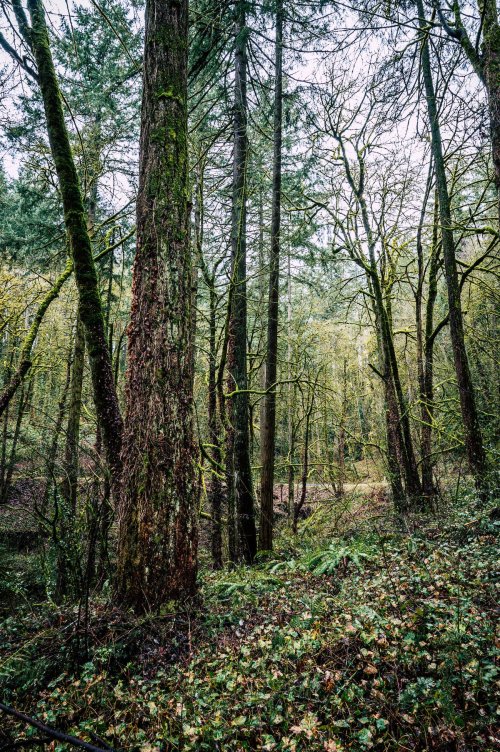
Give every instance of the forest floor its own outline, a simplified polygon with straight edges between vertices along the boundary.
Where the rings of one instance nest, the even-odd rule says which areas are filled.
[[[96,744],[127,752],[168,752],[175,750],[259,750],[329,752],[377,750],[499,750],[498,587],[498,524],[475,500],[473,492],[465,492],[435,515],[396,520],[382,499],[355,493],[342,505],[319,504],[315,513],[302,523],[298,538],[293,538],[283,524],[273,556],[251,567],[216,573],[202,567],[199,598],[177,610],[169,603],[162,614],[139,619],[110,606],[105,594],[89,602],[88,607],[57,606],[36,590],[42,579],[39,556],[30,552],[16,569],[6,555],[0,562],[0,601],[12,603],[0,622],[0,700],[44,721],[48,725]],[[3,715],[0,719],[0,750],[15,750],[15,743],[41,738],[40,732]],[[53,742],[28,749],[69,750],[70,746]]]

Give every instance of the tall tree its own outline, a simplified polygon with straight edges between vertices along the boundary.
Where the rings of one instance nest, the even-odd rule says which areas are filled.
[[[193,274],[189,233],[189,195],[187,141],[187,92],[188,0],[148,0],[146,5],[140,152],[140,172],[137,205],[137,250],[133,273],[132,303],[128,345],[127,403],[123,458],[124,465],[118,551],[117,591],[121,601],[139,611],[159,608],[167,599],[195,592],[197,570],[197,520],[199,491],[193,430]]]
[[[248,28],[246,24],[246,0],[238,0],[235,11],[235,73],[233,183],[232,212],[232,279],[233,291],[231,307],[231,318],[232,356],[230,362],[232,380],[234,384],[234,398],[231,418],[234,430],[233,457],[234,479],[234,493],[241,554],[247,562],[253,561],[257,548],[257,542],[249,438],[249,406],[247,364],[247,253],[246,245],[248,144],[247,125],[247,48]]]
[[[20,2],[14,3],[14,10],[20,34],[33,55],[36,63],[36,77],[42,97],[50,146],[57,174],[64,212],[64,218],[79,297],[79,310],[84,327],[92,379],[94,400],[99,423],[102,430],[107,462],[111,475],[115,497],[118,497],[121,468],[121,448],[122,422],[112,372],[111,361],[106,339],[102,307],[81,189],[65,121],[61,95],[52,57],[42,0],[28,0],[31,27]]]
[[[465,443],[470,469],[480,490],[484,490],[487,464],[477,409],[476,400],[465,343],[463,317],[459,282],[455,252],[455,241],[452,221],[450,201],[435,88],[433,79],[428,38],[429,29],[424,12],[423,0],[416,0],[421,41],[421,62],[429,125],[431,133],[432,150],[438,196],[444,266],[448,298],[450,332],[454,358],[454,362],[465,434]]]
[[[281,218],[281,173],[282,151],[283,70],[283,11],[282,0],[278,0],[276,10],[275,67],[274,120],[274,141],[271,236],[266,358],[265,365],[265,393],[261,432],[261,507],[259,533],[259,549],[264,550],[271,550],[273,546],[273,504],[276,420],[276,392],[278,337],[279,291],[280,236]]]

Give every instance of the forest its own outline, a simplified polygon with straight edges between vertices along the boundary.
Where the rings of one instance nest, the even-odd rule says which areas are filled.
[[[249,751],[302,752],[464,752],[500,750],[500,639],[498,455],[500,419],[499,325],[500,163],[500,8],[494,0],[101,0],[0,0],[0,751],[99,752]]]

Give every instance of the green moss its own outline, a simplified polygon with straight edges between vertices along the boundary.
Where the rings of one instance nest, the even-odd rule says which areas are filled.
[[[172,100],[184,104],[184,100],[181,96],[174,94],[172,89],[170,88],[160,92],[156,95],[158,100],[165,99]]]

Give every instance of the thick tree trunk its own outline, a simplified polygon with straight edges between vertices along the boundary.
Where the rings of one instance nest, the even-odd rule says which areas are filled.
[[[233,287],[232,314],[232,331],[234,339],[234,350],[232,374],[235,385],[233,405],[234,447],[234,492],[241,551],[244,560],[251,563],[255,557],[257,546],[253,490],[250,456],[249,429],[249,406],[247,366],[246,220],[248,147],[247,136],[247,85],[246,78],[248,29],[246,25],[245,1],[239,0],[236,10],[235,51],[234,153],[232,215],[232,281]]]
[[[193,428],[193,277],[189,231],[189,202],[187,139],[187,92],[188,0],[147,0],[145,21],[145,44],[140,153],[140,175],[137,205],[137,252],[134,265],[131,315],[128,343],[127,415],[123,454],[124,471],[119,530],[117,593],[122,602],[140,611],[160,608],[167,600],[193,594],[196,588],[199,484]]]
[[[274,118],[274,145],[271,236],[266,362],[265,371],[265,389],[267,393],[264,398],[263,423],[261,430],[261,509],[259,533],[259,549],[264,550],[273,550],[273,502],[275,455],[277,354],[278,346],[280,234],[281,222],[281,172],[282,150],[282,58],[283,10],[281,0],[278,0],[276,12],[275,69]]]
[[[463,318],[455,252],[455,243],[440,127],[431,64],[428,40],[428,31],[422,0],[416,0],[422,43],[421,64],[426,97],[429,124],[431,132],[433,157],[435,168],[438,193],[444,267],[448,296],[450,332],[453,351],[455,369],[465,432],[465,442],[470,470],[475,479],[479,491],[484,490],[486,480],[487,464],[482,438],[474,391],[465,344]]]
[[[42,0],[28,0],[32,26],[30,37],[37,66],[38,78],[43,101],[50,146],[58,178],[64,211],[64,219],[69,240],[79,298],[79,309],[84,327],[93,387],[94,400],[98,419],[101,426],[107,462],[111,476],[115,498],[118,498],[121,472],[121,456],[122,422],[113,377],[104,324],[102,307],[80,186],[64,118],[61,96],[51,54]]]

